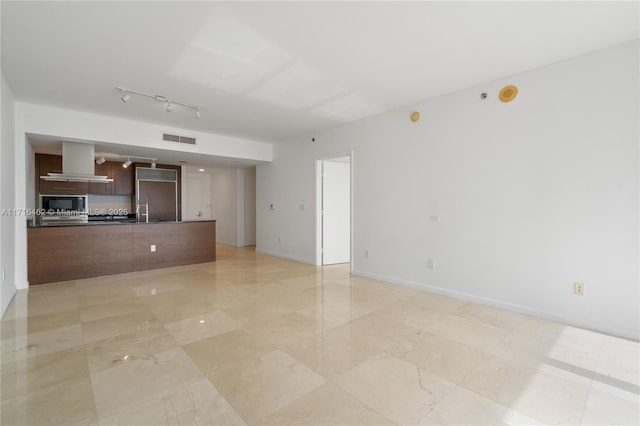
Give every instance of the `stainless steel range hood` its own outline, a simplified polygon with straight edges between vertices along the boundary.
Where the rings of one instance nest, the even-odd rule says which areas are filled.
[[[41,179],[52,181],[79,182],[106,183],[114,181],[106,176],[96,176],[94,162],[94,144],[80,143],[63,141],[62,156],[62,173],[48,173],[47,176],[40,176]]]

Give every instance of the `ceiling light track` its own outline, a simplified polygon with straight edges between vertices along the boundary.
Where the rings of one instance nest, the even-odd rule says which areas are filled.
[[[121,156],[122,158],[126,157],[127,159],[128,160],[124,161],[123,166],[124,168],[128,168],[133,163],[130,159],[139,160],[150,160],[151,164],[151,168],[156,168],[156,163],[157,159],[155,158],[150,157],[130,156]]]
[[[202,106],[188,103],[181,102],[173,100],[161,95],[153,95],[140,92],[128,89],[118,86],[114,87],[122,93],[121,100],[126,103],[130,100],[132,94],[133,94],[153,99],[159,102],[162,102],[166,104],[166,112],[172,112],[174,104],[195,110],[195,115],[197,119],[201,118],[201,114]]]

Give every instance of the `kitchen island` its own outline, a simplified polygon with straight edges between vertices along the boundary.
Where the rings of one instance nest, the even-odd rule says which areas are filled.
[[[129,221],[115,222],[92,222],[80,224],[44,225],[28,226],[28,274],[29,284],[33,285],[153,269],[216,261],[216,220],[195,221],[133,222]]]

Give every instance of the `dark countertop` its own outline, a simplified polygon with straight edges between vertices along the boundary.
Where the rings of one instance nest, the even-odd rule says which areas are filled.
[[[217,222],[213,219],[211,220],[193,220],[171,221],[148,221],[150,222],[131,220],[119,220],[97,221],[82,222],[78,223],[66,222],[61,223],[57,222],[52,223],[48,222],[36,224],[32,224],[28,221],[28,228],[47,228],[70,227],[104,226],[129,225],[141,225],[164,224],[178,224],[187,223],[210,222]]]

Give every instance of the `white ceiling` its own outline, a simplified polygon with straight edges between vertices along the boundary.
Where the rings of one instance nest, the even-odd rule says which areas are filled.
[[[638,2],[237,2],[1,2],[2,70],[17,100],[79,110],[264,141],[276,141],[376,114],[608,46],[639,37]],[[191,110],[177,107],[168,114],[161,103],[134,95],[128,103],[122,103],[116,85],[142,92],[157,94],[182,102],[203,105],[202,119],[197,120]]]

